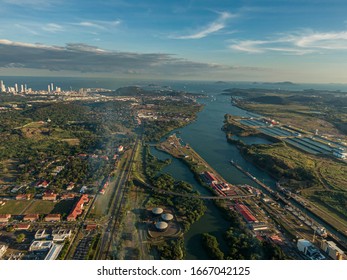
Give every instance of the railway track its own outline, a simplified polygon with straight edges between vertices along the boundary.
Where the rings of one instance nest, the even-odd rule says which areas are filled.
[[[122,206],[125,201],[126,183],[129,179],[131,174],[131,167],[133,163],[135,154],[139,143],[139,138],[137,138],[135,142],[134,147],[130,156],[123,169],[117,179],[115,189],[112,200],[111,206],[107,215],[111,217],[107,224],[106,229],[102,236],[100,245],[99,250],[96,255],[94,259],[105,260],[110,257],[110,251],[112,247],[113,242],[113,238],[115,234],[118,225],[120,221],[119,217],[121,212]]]

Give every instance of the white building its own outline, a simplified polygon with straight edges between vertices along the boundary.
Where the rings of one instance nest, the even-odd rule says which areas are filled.
[[[1,79],[0,84],[0,92],[6,92],[6,87],[3,81]]]
[[[45,240],[46,241],[33,241],[33,242],[30,246],[29,251],[43,251],[48,250],[52,247],[53,243],[53,241],[49,241]]]
[[[0,259],[3,257],[7,250],[8,246],[6,245],[0,244]]]

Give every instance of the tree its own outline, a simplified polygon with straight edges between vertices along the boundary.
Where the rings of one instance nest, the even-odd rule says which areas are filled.
[[[17,243],[21,243],[24,242],[25,238],[26,238],[25,234],[22,233],[20,234],[16,237],[16,241]]]

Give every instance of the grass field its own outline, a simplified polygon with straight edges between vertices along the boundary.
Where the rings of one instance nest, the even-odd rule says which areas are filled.
[[[47,214],[51,212],[54,208],[55,207],[55,203],[51,201],[36,200],[25,210],[24,214]]]
[[[26,201],[11,200],[7,200],[5,205],[0,206],[0,214],[7,214],[16,215],[20,215],[23,211],[31,202],[31,201],[24,200]]]

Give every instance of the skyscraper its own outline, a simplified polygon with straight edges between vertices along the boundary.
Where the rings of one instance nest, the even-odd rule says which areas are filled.
[[[6,92],[6,88],[4,83],[1,79],[0,84],[0,92]]]

